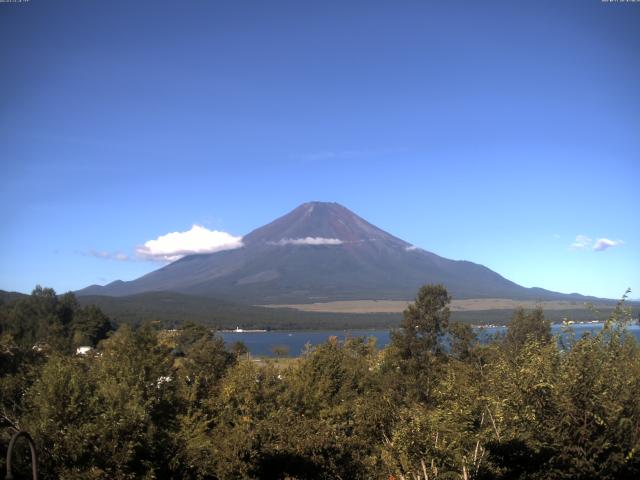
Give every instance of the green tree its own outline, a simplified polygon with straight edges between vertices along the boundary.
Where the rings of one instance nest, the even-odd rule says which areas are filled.
[[[103,313],[101,309],[94,305],[89,305],[85,307],[79,307],[74,313],[70,328],[73,333],[73,339],[74,347],[85,345],[94,346],[101,340],[106,338],[109,332],[113,330],[111,322],[108,316]]]
[[[477,337],[470,324],[453,323],[449,326],[450,352],[454,357],[463,360],[467,360],[472,357],[474,348],[477,344]]]
[[[421,287],[414,302],[410,304],[404,312],[400,331],[393,332],[392,339],[393,345],[398,348],[404,358],[418,358],[426,354],[442,354],[441,340],[448,331],[450,311],[448,306],[451,300],[445,287],[441,285],[426,285]]]
[[[0,335],[0,451],[5,453],[11,436],[14,431],[24,428],[23,421],[28,408],[29,390],[40,375],[42,364],[46,361],[43,353],[30,347],[22,348],[14,342],[10,334]],[[5,470],[5,458],[3,454],[0,458],[0,472]]]
[[[628,479],[640,477],[640,408],[640,347],[634,336],[624,329],[630,320],[627,312],[623,312],[619,305],[607,321],[604,329],[594,336],[581,338],[564,356],[558,386],[560,407],[550,440],[557,452],[550,462],[558,479],[563,475],[570,475],[574,478]]]
[[[238,358],[247,355],[249,352],[249,350],[244,342],[240,341],[236,341],[231,345],[230,349],[233,354]]]
[[[43,478],[118,478],[168,478],[172,475],[169,464],[175,449],[173,442],[176,425],[175,415],[176,395],[171,369],[171,357],[167,348],[158,344],[155,332],[147,327],[134,330],[124,325],[101,345],[100,355],[85,357],[50,355],[40,377],[28,392],[29,410],[24,417],[24,426],[31,432],[38,443],[42,461]]]
[[[289,347],[285,345],[274,345],[271,350],[274,355],[278,358],[286,357],[289,353]]]
[[[178,384],[185,400],[190,404],[199,405],[207,399],[215,394],[219,381],[236,360],[233,354],[227,351],[223,340],[207,328],[189,324],[180,331],[178,337],[178,347],[184,353],[184,357],[178,358],[174,363]]]
[[[414,303],[410,304],[404,312],[401,329],[391,332],[390,353],[385,357],[386,363],[385,369],[388,373],[389,388],[397,393],[397,402],[417,400],[428,402],[437,383],[443,372],[443,367],[447,360],[443,342],[448,331],[450,311],[448,305],[451,299],[445,287],[441,285],[425,285],[419,290]]]
[[[81,307],[74,294],[70,292],[58,297],[54,290],[49,288],[44,288],[38,285],[29,297],[16,300],[0,308],[0,318],[3,333],[9,333],[18,346],[31,347],[37,344],[37,348],[64,353],[71,353],[74,347],[81,345],[94,345],[100,340],[106,337],[112,326],[108,317],[96,306]]]
[[[516,348],[523,346],[528,341],[533,340],[545,343],[551,341],[551,322],[545,319],[543,309],[539,306],[533,310],[528,312],[521,307],[516,309],[508,326],[505,341],[507,345]]]

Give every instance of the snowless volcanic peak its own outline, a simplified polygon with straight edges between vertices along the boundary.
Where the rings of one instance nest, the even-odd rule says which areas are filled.
[[[290,244],[295,245],[332,245],[347,244],[376,241],[403,247],[410,245],[376,227],[338,203],[318,202],[309,202],[301,205],[287,214],[245,236],[243,240],[246,245],[265,243],[276,245]]]
[[[322,301],[372,299],[411,299],[420,286],[429,283],[443,283],[455,298],[567,299],[565,295],[536,288],[528,289],[514,283],[485,267],[471,262],[450,260],[416,247],[378,228],[337,203],[309,202],[243,237],[243,248],[205,254],[189,255],[130,282],[117,282],[104,286],[92,286],[76,293],[80,295],[101,295],[124,296],[161,291],[232,300],[254,304],[312,303]]]

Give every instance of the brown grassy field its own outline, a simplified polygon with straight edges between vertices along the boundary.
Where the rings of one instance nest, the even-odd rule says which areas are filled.
[[[342,313],[401,313],[410,302],[399,300],[355,300],[353,301],[338,301],[322,303],[302,304],[268,305],[262,306],[273,308],[291,308],[302,311],[311,312]],[[584,310],[587,305],[581,302],[565,301],[547,301],[543,302],[527,301],[494,298],[490,299],[479,299],[452,300],[450,307],[453,312],[497,310],[512,310],[520,306],[530,309],[539,305],[545,310]]]

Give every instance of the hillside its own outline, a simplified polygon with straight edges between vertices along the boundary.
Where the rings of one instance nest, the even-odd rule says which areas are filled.
[[[193,322],[219,329],[232,329],[236,327],[286,330],[290,329],[303,330],[396,328],[403,316],[398,310],[382,312],[373,310],[331,311],[322,306],[316,311],[306,311],[290,308],[258,307],[216,299],[169,292],[151,292],[129,296],[116,297],[93,295],[77,297],[82,305],[97,305],[117,324],[140,324],[144,322],[157,322],[163,327],[174,327],[185,322]],[[454,299],[451,316],[451,320],[475,324],[507,324],[512,317],[514,304],[509,303],[496,308],[458,310]],[[599,317],[587,308],[570,305],[564,307],[550,303],[543,304],[546,318],[554,322],[569,318],[576,321],[592,320],[605,318],[612,310],[613,305],[609,303],[598,304]],[[28,297],[23,293],[0,291],[0,305],[10,306],[13,301]],[[640,302],[629,302],[635,313],[640,306]],[[522,303],[526,307],[531,307],[531,303]],[[309,305],[310,310],[315,306]]]
[[[244,328],[297,329],[370,328],[383,328],[396,327],[399,323],[402,314],[394,313],[349,314],[326,312],[303,312],[285,308],[279,309],[256,307],[204,297],[198,297],[170,292],[152,292],[123,297],[95,296],[86,296],[78,297],[82,305],[95,304],[118,323],[138,324],[147,321],[158,321],[164,326],[170,327],[180,325],[184,322],[189,321],[221,329],[232,329],[238,326]]]

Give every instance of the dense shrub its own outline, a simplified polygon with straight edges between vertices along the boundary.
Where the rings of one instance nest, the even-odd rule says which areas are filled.
[[[484,346],[477,343],[470,328],[448,322],[448,294],[440,285],[421,288],[414,304],[407,309],[402,329],[394,333],[391,344],[380,351],[373,342],[357,338],[341,342],[333,338],[296,359],[256,361],[234,349],[232,353],[209,329],[190,324],[177,331],[163,331],[148,325],[135,329],[125,326],[105,338],[108,319],[97,309],[78,307],[71,295],[61,299],[46,289],[37,289],[30,300],[2,306],[3,333],[0,345],[0,421],[3,427],[2,442],[6,448],[9,427],[27,429],[37,442],[43,479],[93,479],[162,478],[191,479],[388,479],[392,478],[603,479],[640,478],[640,349],[633,336],[624,332],[630,317],[620,304],[599,334],[570,340],[568,346],[552,338],[542,310],[516,311],[506,336]],[[95,351],[85,356],[73,355],[73,342],[99,342]]]

